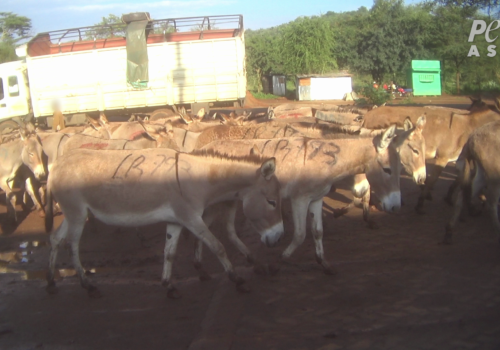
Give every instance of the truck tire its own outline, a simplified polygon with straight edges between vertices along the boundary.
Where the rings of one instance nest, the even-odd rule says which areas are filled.
[[[162,109],[159,109],[154,111],[150,114],[149,119],[151,121],[162,119],[166,119],[168,118],[175,117],[176,115],[174,111],[170,109],[166,108]]]
[[[1,123],[0,124],[0,134],[3,135],[11,132],[17,129],[19,129],[19,124],[15,122],[12,120],[8,120]]]

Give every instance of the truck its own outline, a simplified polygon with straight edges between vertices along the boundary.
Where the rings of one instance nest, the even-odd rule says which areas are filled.
[[[55,106],[64,114],[68,124],[77,116],[97,114],[101,112],[118,115],[146,114],[152,119],[164,118],[173,115],[172,106],[183,105],[195,112],[201,108],[224,104],[243,105],[246,93],[245,51],[243,17],[239,15],[193,17],[152,20],[147,12],[122,15],[122,24],[103,26],[83,27],[40,33],[15,51],[22,60],[0,64],[0,131],[14,125],[13,118],[33,118],[38,126],[50,126]]]

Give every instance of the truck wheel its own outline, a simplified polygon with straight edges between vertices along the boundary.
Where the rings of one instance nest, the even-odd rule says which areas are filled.
[[[8,120],[1,123],[0,124],[0,134],[3,135],[11,132],[19,128],[19,124],[11,120]]]
[[[154,120],[165,119],[170,118],[176,116],[176,115],[173,110],[166,108],[164,109],[160,109],[153,111],[150,115],[149,120],[154,121]]]

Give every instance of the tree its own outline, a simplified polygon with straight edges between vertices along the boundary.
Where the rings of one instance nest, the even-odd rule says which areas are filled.
[[[428,9],[423,6],[405,7],[402,0],[376,0],[365,22],[361,24],[362,28],[357,45],[357,57],[353,62],[353,68],[361,72],[369,73],[375,81],[381,82],[384,76],[388,73],[392,75],[402,71],[409,66],[412,59],[424,58],[426,53],[427,32],[430,21]]]
[[[0,12],[0,31],[1,35],[0,44],[0,63],[2,63],[16,60],[17,58],[15,51],[16,44],[30,37],[31,25],[31,21],[29,18],[9,12]]]
[[[102,17],[101,21],[95,24],[95,26],[100,26],[88,32],[87,33],[87,39],[92,40],[95,38],[100,39],[109,38],[119,36],[126,36],[126,24],[122,22],[120,17],[110,13],[107,17]]]
[[[338,67],[334,56],[335,40],[333,31],[328,20],[322,17],[316,17],[312,18],[306,17],[302,17],[290,23],[282,28],[281,35],[282,39],[281,46],[281,54],[285,70],[287,74],[319,74],[331,72]]]
[[[32,27],[31,24],[31,19],[24,16],[20,16],[11,12],[0,12],[0,24],[1,42],[10,41],[17,42],[24,39],[28,38]]]
[[[246,57],[247,73],[252,85],[256,86],[258,92],[262,91],[262,82],[263,76],[278,72],[283,73],[281,56],[279,52],[280,36],[278,29],[274,28],[254,31],[248,30],[245,35]]]

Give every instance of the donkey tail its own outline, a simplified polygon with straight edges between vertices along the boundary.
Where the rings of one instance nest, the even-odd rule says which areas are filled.
[[[53,198],[51,190],[48,184],[47,186],[47,191],[46,206],[45,225],[45,229],[47,233],[52,231],[53,227]]]

